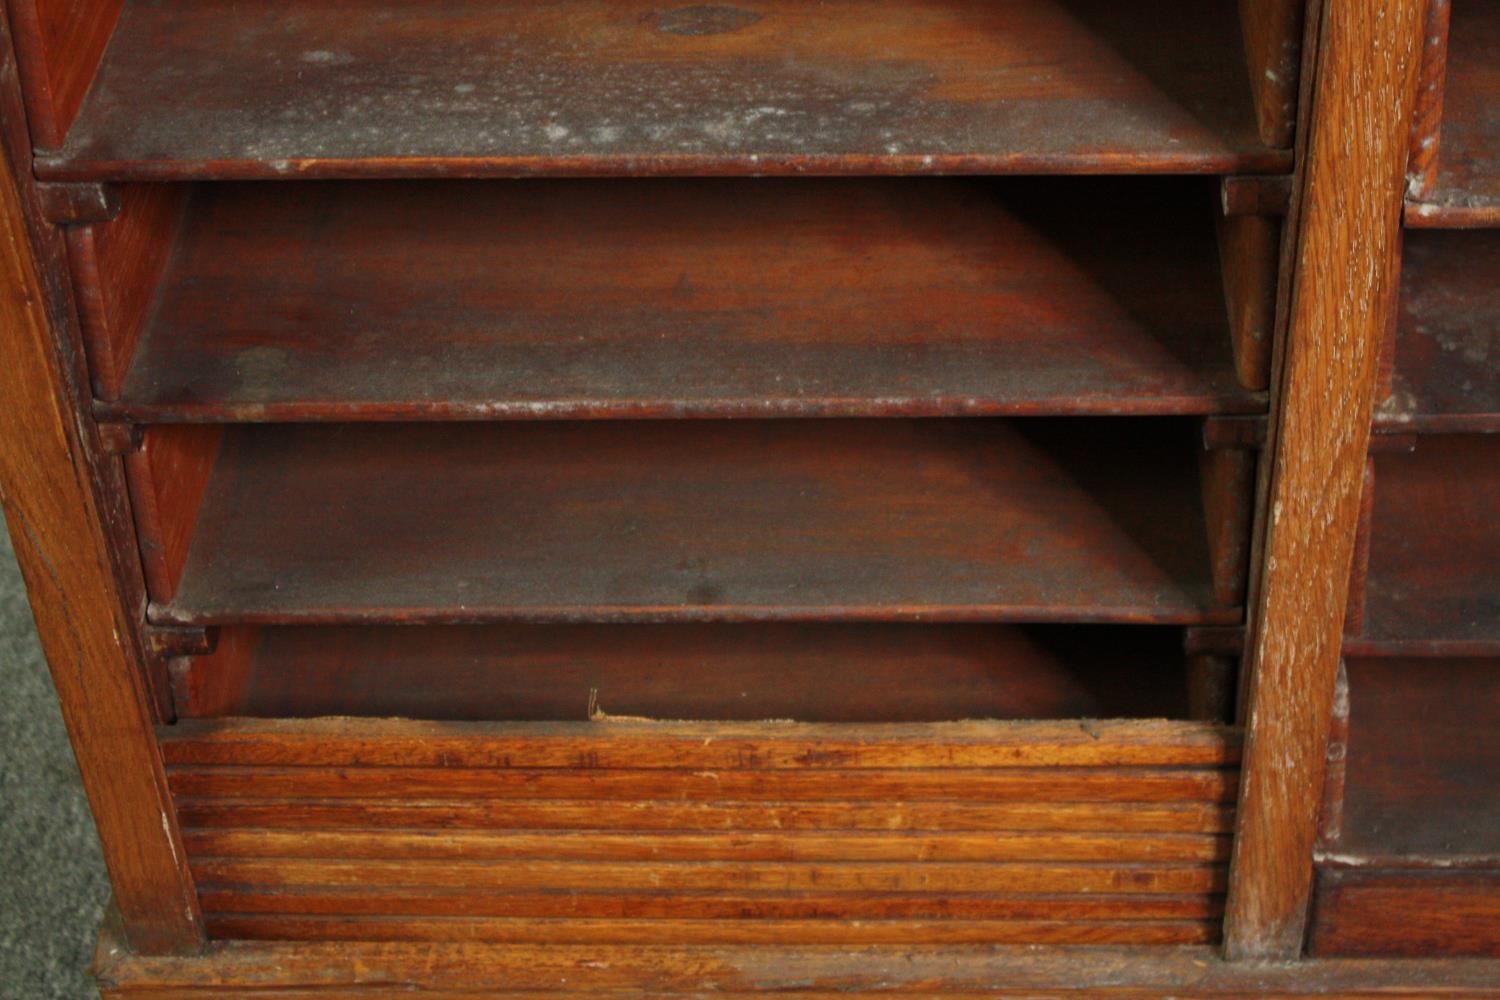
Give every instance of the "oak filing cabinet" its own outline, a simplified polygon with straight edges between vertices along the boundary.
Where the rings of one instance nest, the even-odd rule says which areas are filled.
[[[1056,996],[1500,996],[1500,437],[1500,147],[1500,4],[1384,0],[1162,0],[1150,10],[1099,0],[755,0],[714,5],[591,0],[8,0],[4,71],[7,406],[0,484],[116,890],[96,970],[113,997],[864,993]]]

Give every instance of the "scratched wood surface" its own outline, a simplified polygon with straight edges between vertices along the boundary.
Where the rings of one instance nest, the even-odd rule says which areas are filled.
[[[1224,962],[1213,948],[1187,947],[1142,952],[1118,948],[977,947],[773,948],[494,945],[470,943],[232,943],[214,947],[201,960],[157,959],[120,953],[112,935],[101,943],[100,966],[106,998],[189,1000],[222,996],[226,985],[249,980],[287,1000],[315,1000],[356,991],[371,997],[399,996],[417,989],[446,998],[497,997],[501,1000],[604,993],[634,1000],[677,993],[698,995],[703,981],[716,983],[716,994],[732,1000],[777,993],[822,1000],[875,991],[898,996],[950,995],[968,1000],[996,996],[996,982],[1021,995],[1099,997],[1138,1000],[1166,995],[1193,1000],[1315,996],[1351,1000],[1417,1000],[1500,996],[1492,962],[1468,960],[1328,960],[1291,963]]]
[[[1394,433],[1413,431],[1485,431],[1500,428],[1500,229],[1453,231],[1411,230],[1403,240],[1401,300],[1396,325],[1389,394],[1376,408],[1378,429]]]
[[[1421,198],[1408,204],[1405,222],[1413,227],[1500,226],[1500,105],[1495,96],[1500,93],[1500,8],[1483,0],[1451,3],[1445,80],[1440,109],[1441,115],[1436,167],[1432,181]]]
[[[224,629],[218,639],[228,653],[184,660],[174,676],[178,717],[241,716],[284,718],[355,716],[456,720],[583,720],[593,715],[706,720],[791,719],[816,722],[923,721],[993,718],[1187,717],[1188,672],[1180,632],[1174,629],[966,626],[914,624],[539,626]],[[248,645],[248,665],[234,665],[242,644]]]
[[[772,943],[793,937],[808,943],[984,942],[1188,944],[1215,940],[1228,846],[1221,811],[1235,786],[1238,732],[1209,724],[1156,722],[982,723],[895,726],[604,722],[512,725],[345,720],[182,722],[160,730],[171,783],[189,825],[185,845],[213,935],[282,939],[433,939],[621,943]],[[343,821],[329,829],[327,809],[341,805]]]
[[[1395,263],[1422,18],[1422,5],[1391,0],[1362,0],[1325,6],[1316,47],[1317,67],[1293,208],[1300,227],[1285,349],[1273,390],[1270,455],[1261,574],[1251,600],[1246,689],[1247,761],[1225,923],[1225,951],[1231,958],[1293,958],[1302,952],[1327,744],[1380,353],[1396,278]]]
[[[1195,413],[1264,411],[1264,395],[1240,388],[1214,242],[1214,185],[1144,178],[1017,180],[775,180],[237,185],[199,187],[123,395],[100,414],[141,420],[435,418],[691,415],[942,415],[1008,413]],[[1255,261],[1230,256],[1223,265],[1238,302],[1266,285]]]
[[[1175,2],[1150,19],[1105,0],[839,0],[811,7],[796,0],[668,7],[646,2],[471,0],[435,5],[415,0],[301,0],[279,4],[274,20],[231,0],[129,0],[88,98],[60,151],[38,160],[48,178],[272,177],[293,175],[737,172],[1247,172],[1285,169],[1290,156],[1260,144],[1234,0]]]
[[[228,430],[204,499],[180,585],[171,602],[152,605],[152,619],[162,624],[635,620],[873,619],[1082,621],[1233,624],[1241,612],[1216,601],[1196,465],[1201,447],[1194,422],[1163,418],[1152,421],[681,421],[476,424],[241,425]]]

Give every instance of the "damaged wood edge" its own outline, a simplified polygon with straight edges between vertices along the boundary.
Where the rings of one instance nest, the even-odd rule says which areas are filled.
[[[1289,212],[1292,198],[1293,178],[1292,174],[1263,176],[1253,175],[1234,175],[1222,178],[1220,188],[1221,213],[1226,217],[1261,216],[1285,217]]]
[[[110,222],[120,214],[121,198],[119,187],[113,184],[92,182],[38,182],[36,187],[42,208],[43,218],[59,226],[88,225]]]
[[[1319,822],[1317,853],[1335,849],[1341,837],[1346,778],[1350,713],[1350,700],[1348,676],[1345,664],[1341,662],[1338,669],[1329,738],[1327,747],[1325,776]]]
[[[1423,35],[1423,50],[1411,129],[1411,150],[1408,168],[1407,197],[1411,202],[1421,202],[1432,190],[1436,181],[1440,154],[1441,125],[1445,93],[1451,9],[1450,0],[1427,0],[1427,12]]]
[[[169,659],[209,656],[216,652],[220,630],[216,627],[177,627],[146,625],[145,632],[149,651],[156,656]]]

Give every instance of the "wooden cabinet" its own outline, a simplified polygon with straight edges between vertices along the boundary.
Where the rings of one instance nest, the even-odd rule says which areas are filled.
[[[1460,735],[1492,718],[1478,697],[1450,724],[1423,713],[1482,689],[1496,640],[1494,378],[1487,232],[1414,227],[1485,223],[1486,26],[1453,27],[1444,145],[1430,192],[1401,212],[1411,116],[1433,123],[1440,66],[1415,3],[1165,2],[1149,12],[1091,0],[760,0],[739,4],[363,0],[9,0],[3,87],[8,346],[0,391],[21,416],[2,438],[0,484],[117,890],[98,970],[110,997],[840,993],[1092,995],[1496,995],[1493,956],[1487,813],[1458,790],[1500,776],[1495,746]],[[1410,947],[1370,927],[1384,897],[1443,911]],[[1392,860],[1460,853],[1442,872]],[[1343,634],[1347,699],[1334,703]]]

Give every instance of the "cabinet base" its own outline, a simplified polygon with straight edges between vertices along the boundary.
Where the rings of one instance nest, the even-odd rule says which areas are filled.
[[[723,1000],[785,993],[807,1000],[863,995],[989,997],[1229,998],[1302,997],[1372,998],[1500,997],[1500,962],[1485,960],[1313,960],[1296,963],[1228,963],[1208,948],[879,947],[875,948],[558,946],[382,942],[294,943],[217,942],[195,956],[146,956],[129,953],[116,927],[105,926],[95,967],[104,1000],[194,1000],[242,995],[279,1000],[326,1000],[333,997],[556,998],[601,994],[617,999],[712,993]]]

